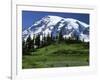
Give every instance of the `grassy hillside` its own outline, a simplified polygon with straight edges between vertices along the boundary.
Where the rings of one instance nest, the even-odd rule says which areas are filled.
[[[68,44],[62,43],[58,44],[54,43],[56,44],[52,44],[48,46],[41,48],[37,49],[35,52],[31,52],[31,55],[24,55],[22,61],[22,67],[25,68],[41,68],[56,67],[63,67],[78,66],[88,66],[89,64],[89,49],[86,45],[85,43],[78,43],[70,44],[72,43]]]

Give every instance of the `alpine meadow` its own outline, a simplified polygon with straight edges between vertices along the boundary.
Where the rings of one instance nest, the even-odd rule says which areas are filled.
[[[32,11],[22,11],[22,67],[23,69],[38,68],[44,68],[63,67],[76,67],[85,66],[89,66],[89,27],[90,29],[89,22],[89,14],[77,13],[68,13],[54,12],[50,12]]]

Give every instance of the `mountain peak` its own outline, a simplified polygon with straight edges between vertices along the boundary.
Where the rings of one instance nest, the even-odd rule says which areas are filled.
[[[62,17],[49,15],[44,17],[41,19],[45,22],[50,24],[48,25],[52,25],[55,24],[61,20],[62,18]]]
[[[42,19],[38,21],[33,24],[31,24],[33,25],[26,30],[22,32],[24,33],[22,33],[24,39],[28,39],[27,38],[30,34],[31,36],[39,34],[42,35],[44,34],[47,35],[49,34],[47,33],[52,34],[56,36],[61,30],[62,32],[63,37],[65,34],[68,38],[68,34],[69,35],[73,34],[78,36],[82,39],[79,40],[84,39],[88,39],[88,37],[83,36],[86,35],[88,36],[89,34],[88,35],[89,31],[89,28],[88,30],[89,26],[89,25],[83,22],[76,19],[70,18],[65,18],[58,16],[52,15],[48,15],[42,18]],[[82,33],[82,37],[81,35]]]

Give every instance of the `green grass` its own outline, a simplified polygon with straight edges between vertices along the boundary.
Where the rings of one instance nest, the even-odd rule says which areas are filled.
[[[41,68],[56,67],[65,67],[80,66],[88,66],[89,64],[89,49],[85,47],[86,46],[82,43],[68,44],[60,43],[62,44],[52,44],[48,46],[41,48],[34,52],[31,52],[31,55],[24,55],[22,59],[22,67],[26,69],[27,68]]]

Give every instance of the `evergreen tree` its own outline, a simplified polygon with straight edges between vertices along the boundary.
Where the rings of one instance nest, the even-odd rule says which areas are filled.
[[[63,41],[62,29],[61,29],[59,33],[59,41],[58,39],[59,43]]]
[[[43,47],[47,45],[47,36],[46,38],[44,33],[43,38]]]
[[[30,53],[32,50],[32,45],[33,47],[32,41],[30,35],[25,42],[25,40],[22,41],[22,51],[23,55],[30,55]]]
[[[54,42],[53,37],[51,32],[51,43],[53,43]]]
[[[51,43],[51,38],[48,32],[47,39],[47,45],[50,45]]]
[[[38,34],[35,39],[35,44],[37,47],[38,49],[40,46],[40,35]]]
[[[23,40],[22,43],[22,53],[24,56],[27,52],[27,48],[25,40]]]
[[[33,44],[31,37],[29,36],[26,41],[26,44],[28,53],[29,55],[32,50]]]
[[[34,47],[35,45],[34,40],[35,42],[35,38],[34,35],[32,41],[31,39],[31,43],[32,47],[31,45],[31,51],[34,52],[35,48]]]

